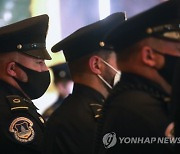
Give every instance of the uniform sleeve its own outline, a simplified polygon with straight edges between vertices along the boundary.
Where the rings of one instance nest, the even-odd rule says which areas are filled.
[[[31,114],[27,113],[27,111],[18,111],[20,112],[13,113],[10,118],[6,119],[3,124],[3,133],[1,133],[2,138],[3,136],[3,141],[1,140],[2,146],[7,153],[14,153],[14,151],[19,154],[24,154],[24,153],[28,154],[32,153],[34,154],[38,153],[39,154],[41,151],[41,145],[43,134],[43,125],[40,119],[42,118],[38,117],[39,119],[34,118]]]

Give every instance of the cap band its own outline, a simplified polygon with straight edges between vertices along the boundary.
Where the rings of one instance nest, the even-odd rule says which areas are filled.
[[[158,37],[159,36],[161,38],[173,40],[178,41],[180,41],[180,24],[167,24],[158,26],[155,27],[147,28],[146,32],[151,35],[154,35]]]
[[[173,39],[179,41],[180,41],[180,32],[174,31],[172,32],[167,32],[163,33],[163,36],[166,38]]]
[[[165,24],[167,25],[162,25],[154,27],[149,28],[147,29],[147,33],[150,34],[161,32],[167,31],[165,32],[170,31],[179,31],[180,29],[180,24]]]
[[[18,44],[17,47],[18,50],[31,50],[36,49],[45,48],[46,47],[45,43],[32,43],[30,44]]]

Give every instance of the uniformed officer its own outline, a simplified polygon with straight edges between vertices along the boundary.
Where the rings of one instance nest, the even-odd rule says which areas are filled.
[[[96,154],[113,153],[119,153],[128,154],[132,153],[141,154],[147,154],[159,153],[163,154],[167,153],[169,154],[173,152],[171,144],[174,138],[168,139],[168,137],[172,137],[172,132],[173,125],[170,118],[171,114],[170,107],[171,103],[170,102],[171,86],[173,75],[173,71],[177,58],[180,57],[180,0],[173,0],[165,2],[131,18],[115,28],[105,39],[105,44],[114,46],[118,59],[118,65],[122,73],[121,80],[114,89],[111,96],[106,101],[104,107],[104,114],[100,125],[98,128],[98,132],[97,141],[94,152]]]
[[[173,110],[173,115],[174,121],[172,131],[174,135],[174,136],[179,138],[180,136],[180,115],[179,117],[180,113],[180,57],[177,62],[175,70],[173,79],[172,94]],[[180,144],[178,143],[176,143],[175,146],[175,152],[178,153],[180,152]]]
[[[57,64],[50,67],[53,72],[54,80],[54,84],[56,89],[58,93],[58,97],[56,101],[49,107],[46,109],[42,115],[45,120],[49,120],[48,119],[55,110],[61,105],[63,101],[72,91],[73,84],[70,73],[69,68],[67,63],[60,63],[62,64]]]
[[[87,154],[92,152],[94,137],[96,129],[97,121],[100,115],[100,112],[105,99],[108,95],[113,86],[115,75],[117,79],[120,74],[117,68],[116,63],[116,55],[111,46],[104,48],[104,44],[101,40],[105,34],[118,24],[124,21],[124,13],[116,13],[102,20],[92,24],[84,27],[78,30],[60,42],[53,46],[52,51],[55,52],[63,50],[66,59],[69,65],[72,78],[74,84],[73,93],[66,98],[60,108],[58,108],[50,118],[47,123],[44,142],[45,146],[44,153],[52,154],[57,153],[71,154],[75,153],[82,154],[86,153]]]
[[[50,75],[47,67],[44,61],[45,59],[50,60],[51,58],[48,53],[46,49],[45,41],[48,25],[48,21],[49,19],[47,15],[43,15],[34,17],[0,28],[0,96],[0,141],[1,153],[5,153],[32,154],[41,153],[41,143],[43,134],[44,126],[44,121],[42,117],[38,113],[36,107],[31,100],[36,99],[43,95],[49,85],[50,81]]]

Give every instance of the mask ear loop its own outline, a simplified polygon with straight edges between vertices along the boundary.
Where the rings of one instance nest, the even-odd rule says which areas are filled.
[[[117,73],[119,73],[119,71],[117,70],[112,66],[101,58],[101,61],[111,68],[112,69]]]
[[[101,58],[102,62],[104,63],[112,69],[120,76],[121,76],[121,72],[116,69],[108,63]]]
[[[112,66],[101,58],[100,58],[102,62],[108,66],[113,70],[117,73],[115,74],[119,74],[117,75],[121,76],[121,72],[117,70]],[[106,81],[101,77],[103,76],[97,75],[110,89],[113,89],[113,87]]]
[[[108,82],[103,79],[101,75],[97,75],[109,88],[112,89],[112,87]]]

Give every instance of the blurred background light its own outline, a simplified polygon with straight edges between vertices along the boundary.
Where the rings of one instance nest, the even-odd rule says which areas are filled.
[[[12,13],[10,11],[6,11],[5,13],[4,11],[3,17],[4,21],[8,21],[12,19]]]
[[[110,0],[99,0],[99,18],[100,20],[105,18],[106,17],[110,15]]]
[[[14,2],[12,1],[7,1],[5,4],[5,9],[9,10],[13,9],[14,5]]]

